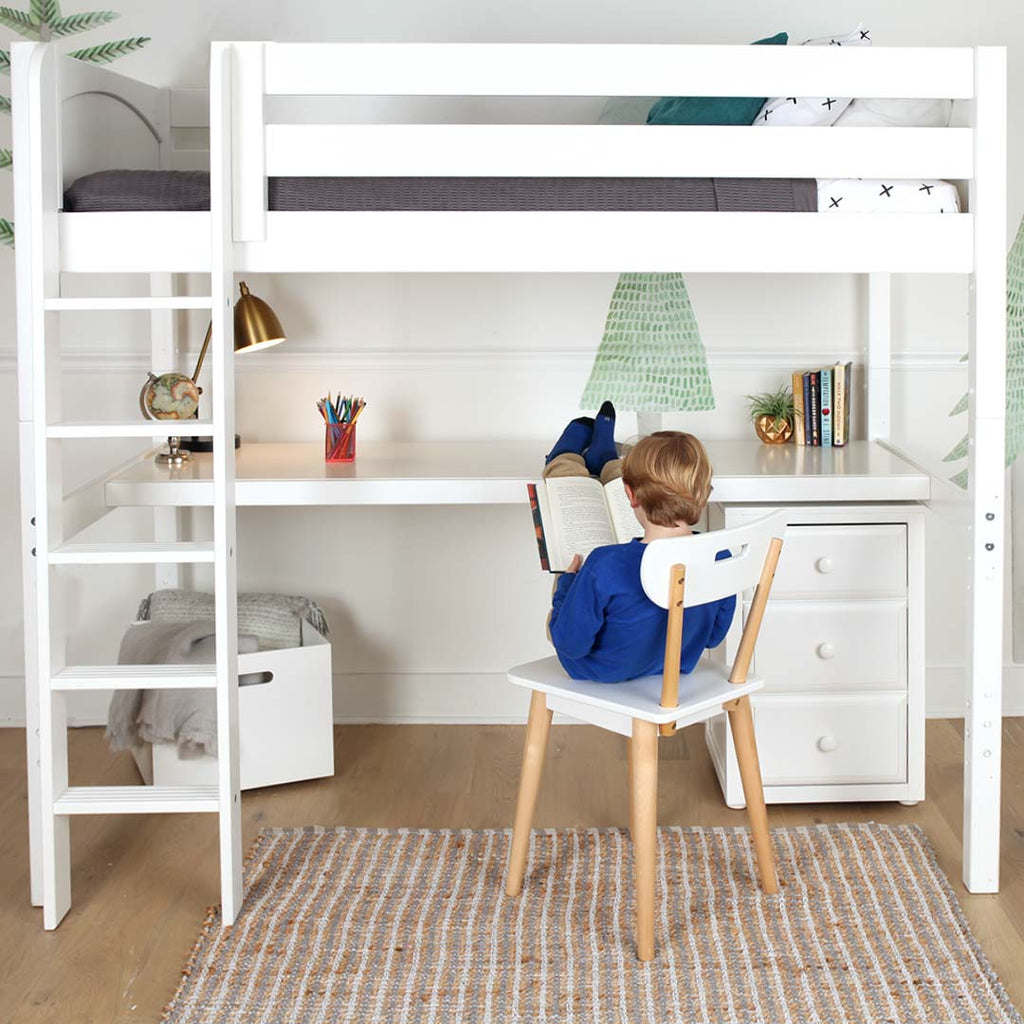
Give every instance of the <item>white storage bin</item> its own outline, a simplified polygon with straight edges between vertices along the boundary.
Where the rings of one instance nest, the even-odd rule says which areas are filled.
[[[302,647],[256,652],[238,656],[240,674],[266,673],[268,680],[239,688],[240,783],[243,790],[334,775],[331,644],[310,625],[302,621]],[[136,748],[134,755],[146,782],[163,786],[217,784],[217,759],[211,756],[181,757],[175,743],[165,742]]]

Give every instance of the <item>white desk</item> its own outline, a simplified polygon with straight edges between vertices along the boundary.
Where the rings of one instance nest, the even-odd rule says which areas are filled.
[[[539,478],[546,444],[537,441],[441,442],[360,442],[357,459],[351,463],[325,463],[320,443],[243,444],[236,456],[236,504],[242,506],[517,504],[526,502],[526,484]],[[711,442],[706,445],[715,471],[712,500],[717,503],[926,501],[930,494],[929,476],[875,442],[855,442],[839,449],[765,445],[753,440]],[[159,466],[147,455],[107,481],[104,496],[107,506],[212,506],[210,455],[199,455],[180,469]]]
[[[930,477],[878,443],[856,442],[839,449],[765,445],[754,440],[706,443],[715,474],[708,527],[720,528],[780,505],[788,508],[790,526],[757,659],[757,671],[773,682],[755,703],[768,802],[816,801],[920,800],[924,791],[924,516],[919,503],[930,498]],[[362,443],[354,463],[325,463],[321,444],[243,444],[236,458],[236,501],[239,506],[279,506],[527,504],[526,484],[539,478],[546,444],[535,441]],[[155,464],[148,454],[107,479],[101,501],[107,506],[200,506],[213,504],[209,455],[202,455],[176,470]],[[743,802],[731,741],[720,721],[713,721],[706,735],[727,802]],[[740,616],[726,642],[728,658],[735,655]]]

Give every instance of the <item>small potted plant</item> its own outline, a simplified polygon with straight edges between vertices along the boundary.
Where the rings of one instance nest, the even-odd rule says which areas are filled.
[[[789,386],[783,386],[774,391],[747,396],[750,418],[761,441],[767,444],[782,444],[789,441],[793,432],[794,408],[793,395]]]

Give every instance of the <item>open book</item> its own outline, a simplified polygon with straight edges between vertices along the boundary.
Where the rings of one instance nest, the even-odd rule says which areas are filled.
[[[627,498],[623,482],[620,478],[603,485],[594,477],[560,477],[528,485],[542,567],[547,571],[560,572],[567,568],[576,553],[585,558],[594,548],[609,544],[624,543],[643,535],[643,531]]]

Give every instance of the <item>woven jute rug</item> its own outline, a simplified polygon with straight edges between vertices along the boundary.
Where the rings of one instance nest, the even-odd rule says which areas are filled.
[[[165,1019],[176,1024],[442,1024],[508,1022],[527,1024],[692,1024],[696,1022],[791,1024],[918,1024],[1022,1022],[972,935],[920,829],[868,823],[780,829],[773,833],[783,887],[777,896],[759,892],[748,834],[743,829],[667,828],[660,829],[656,961],[641,965],[634,956],[630,843],[625,830],[535,831],[523,897],[509,900],[502,889],[510,835],[501,831],[376,830],[308,828],[263,831],[248,858],[246,903],[234,927],[222,929],[215,911],[208,918]]]

